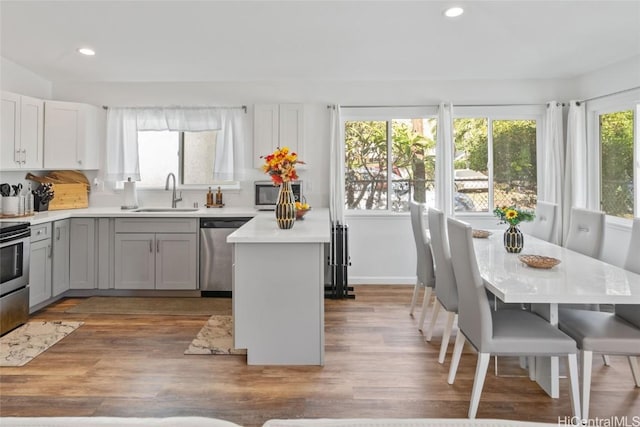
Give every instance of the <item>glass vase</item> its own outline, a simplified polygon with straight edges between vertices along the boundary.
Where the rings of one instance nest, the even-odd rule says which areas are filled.
[[[291,229],[295,223],[296,215],[295,200],[290,181],[281,183],[280,187],[275,212],[276,219],[279,229]]]
[[[522,233],[519,229],[517,225],[512,225],[504,232],[504,246],[506,251],[510,253],[519,253],[522,251],[524,243],[524,238]]]

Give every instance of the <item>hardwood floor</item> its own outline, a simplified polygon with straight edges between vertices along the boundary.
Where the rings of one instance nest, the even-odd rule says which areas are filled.
[[[78,330],[23,367],[0,368],[0,415],[7,416],[118,416],[157,417],[194,415],[221,418],[246,426],[259,426],[270,418],[322,417],[333,418],[362,417],[443,418],[466,417],[477,357],[468,348],[463,356],[455,384],[450,386],[446,383],[452,343],[444,366],[437,363],[442,323],[438,324],[432,343],[426,343],[417,328],[417,319],[408,315],[412,286],[356,286],[356,300],[325,300],[325,367],[246,366],[245,356],[210,356],[182,355],[209,316],[178,316],[71,314],[64,312],[82,299],[65,299],[33,315],[32,320],[80,320],[86,322]],[[480,403],[478,417],[554,422],[571,414],[567,379],[561,380],[560,399],[551,399],[534,383],[523,377],[496,377],[490,369]],[[612,365],[604,368],[599,357],[594,360],[590,417],[632,416],[640,414],[640,388],[635,388],[625,358],[612,357]],[[500,358],[500,372],[521,374],[516,360]]]

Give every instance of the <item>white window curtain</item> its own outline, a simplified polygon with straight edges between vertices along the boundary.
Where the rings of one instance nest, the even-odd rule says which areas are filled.
[[[539,169],[542,176],[542,184],[538,196],[539,200],[556,204],[558,207],[558,213],[555,219],[555,235],[551,237],[553,243],[560,244],[562,239],[563,183],[564,153],[562,108],[562,104],[556,101],[550,101],[547,105],[542,141],[541,142],[541,157],[542,163]]]
[[[339,105],[331,106],[331,135],[330,158],[330,216],[333,224],[344,224],[345,219],[344,215],[345,207],[344,170],[345,149],[344,145],[343,130],[341,124],[341,109]]]
[[[130,177],[134,180],[140,180],[139,172],[137,131],[189,131],[194,132],[212,130],[218,131],[216,148],[215,173],[214,178],[218,180],[232,180],[236,178],[234,172],[245,169],[241,163],[244,158],[243,146],[246,124],[245,112],[235,109],[163,107],[156,108],[109,108],[107,115],[107,171],[106,178],[110,181],[125,180]]]
[[[453,108],[452,104],[440,103],[438,110],[437,136],[436,147],[436,167],[435,172],[436,196],[436,207],[441,210],[447,215],[451,216],[454,212],[453,203],[453,165],[454,151],[453,128]]]
[[[567,123],[567,141],[564,183],[563,216],[564,233],[563,238],[566,239],[569,228],[570,212],[572,207],[587,208],[588,189],[587,185],[588,171],[587,145],[586,130],[586,112],[584,102],[570,101]]]
[[[130,178],[135,181],[140,181],[140,176],[138,150],[137,127],[137,115],[135,109],[127,108],[109,108],[107,112],[106,172],[104,176],[105,180],[111,182],[120,181],[124,181]]]

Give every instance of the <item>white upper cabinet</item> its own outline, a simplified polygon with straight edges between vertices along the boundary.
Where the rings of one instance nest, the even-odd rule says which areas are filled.
[[[287,147],[298,154],[299,158],[303,159],[304,141],[304,104],[262,104],[260,105],[254,105],[254,167],[259,168],[263,165],[264,160],[259,158],[272,152],[278,147]]]
[[[2,103],[0,109],[1,118],[0,165],[1,169],[41,169],[43,165],[43,141],[44,101],[39,99],[20,95],[8,92],[2,92]]]
[[[45,101],[44,169],[99,169],[99,153],[102,130],[100,109],[92,105],[77,103],[54,101]]]

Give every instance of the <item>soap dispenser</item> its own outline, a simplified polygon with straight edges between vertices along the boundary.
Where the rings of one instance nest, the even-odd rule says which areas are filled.
[[[216,203],[215,204],[219,206],[223,205],[223,195],[221,191],[221,187],[218,187],[217,192],[215,196]]]

